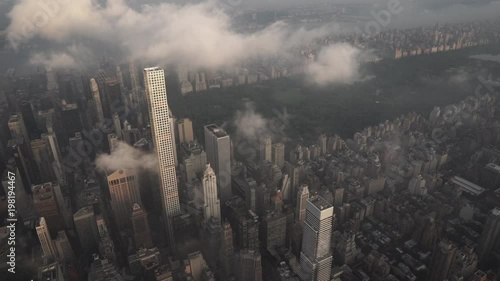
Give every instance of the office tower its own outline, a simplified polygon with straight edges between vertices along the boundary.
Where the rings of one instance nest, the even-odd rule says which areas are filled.
[[[477,255],[474,250],[472,246],[467,245],[463,247],[460,247],[457,251],[452,264],[450,271],[449,280],[470,280],[470,279],[476,271],[478,262]]]
[[[121,88],[119,83],[117,79],[113,78],[105,78],[105,93],[106,105],[104,108],[104,116],[111,119],[113,114],[119,110],[124,104],[122,97]]]
[[[285,156],[285,145],[282,143],[277,143],[272,145],[272,162],[278,166],[281,170],[284,166]]]
[[[234,235],[236,239],[235,243],[240,250],[245,248],[252,249],[259,249],[260,245],[259,240],[259,223],[258,216],[254,212],[247,209],[244,201],[237,197],[235,197],[225,203],[229,209],[228,213],[229,215],[229,222],[231,223],[231,227],[235,235]]]
[[[100,238],[109,236],[108,228],[105,221],[103,216],[101,215],[97,215],[96,218],[96,222],[98,230],[99,236]]]
[[[260,241],[262,241],[265,249],[272,251],[276,248],[281,247],[286,245],[287,218],[280,210],[271,212],[262,217],[260,235],[261,237]]]
[[[67,138],[73,137],[77,133],[81,132],[83,129],[81,118],[78,105],[76,103],[70,104],[63,102],[61,106],[61,117],[60,119]]]
[[[62,158],[57,139],[55,133],[51,132],[50,132],[46,134],[42,134],[42,139],[45,140],[48,144],[50,148],[51,154],[53,158],[52,168],[57,179],[59,183],[60,184],[64,184],[66,183],[65,176],[62,170],[62,166],[61,164]]]
[[[46,140],[42,139],[39,139],[31,141],[31,148],[36,166],[37,168],[39,183],[44,182],[49,182],[57,180],[52,165],[54,161],[49,144]]]
[[[300,186],[298,191],[297,194],[296,215],[296,219],[300,224],[303,227],[304,223],[306,216],[306,208],[309,197],[309,193],[308,186],[304,184]]]
[[[136,203],[142,204],[140,196],[140,192],[138,184],[138,179],[136,174],[129,170],[120,169],[107,176],[107,180],[111,197],[111,205],[117,226],[120,229],[130,225],[130,219],[132,212],[132,206]]]
[[[166,218],[173,216],[180,213],[180,207],[175,166],[174,145],[172,138],[171,126],[165,81],[164,71],[157,67],[144,69],[144,79],[145,83],[149,109],[150,119],[153,141],[158,158],[159,166],[159,179],[163,204],[162,205]]]
[[[478,248],[477,247],[478,258],[480,262],[484,262],[489,256],[492,251],[499,249],[500,245],[500,208],[496,206],[490,213],[484,227],[483,232],[479,240],[480,242]]]
[[[63,197],[60,194],[60,188],[57,184],[47,183],[46,184],[33,186],[32,189],[33,199],[35,212],[38,218],[44,217],[50,231],[51,235],[56,235],[59,231],[64,229],[64,221],[61,210],[62,206],[61,207],[62,201],[57,197]]]
[[[21,138],[24,140],[24,143],[28,144],[30,143],[30,139],[22,117],[19,115],[11,115],[8,122],[8,126],[11,134],[12,139],[16,139]]]
[[[206,152],[208,161],[213,168],[217,176],[218,184],[218,192],[220,200],[224,202],[231,198],[232,193],[231,188],[231,143],[229,135],[222,129],[212,124],[204,127],[205,143]]]
[[[260,162],[265,161],[271,161],[272,159],[272,148],[271,150],[272,145],[272,141],[270,137],[264,137],[260,139],[259,147],[260,155]]]
[[[44,265],[38,268],[38,280],[51,281],[65,281],[65,279],[61,266],[58,262],[57,262],[49,264],[45,265]]]
[[[203,173],[206,167],[207,161],[207,156],[205,152],[197,141],[194,141],[189,143],[181,143],[180,148],[181,148],[180,153],[183,160],[180,162],[182,163],[181,170],[183,170],[186,182],[191,183],[193,179],[197,178],[197,175]]]
[[[112,117],[113,121],[114,131],[118,138],[118,139],[122,139],[122,130],[121,121],[118,113],[116,112],[114,112]]]
[[[18,138],[16,139],[12,139],[8,141],[7,146],[7,156],[14,160],[15,165],[18,169],[20,173],[21,178],[25,187],[26,191],[31,192],[31,186],[34,180],[34,173],[33,169],[32,164],[28,156],[29,156],[31,147],[30,147],[28,152],[28,148],[24,142],[24,138]]]
[[[262,271],[261,256],[259,252],[255,250],[244,249],[237,253],[235,259],[235,264],[234,268],[236,280],[241,281],[262,281]]]
[[[116,134],[112,133],[110,135],[109,133],[107,137],[108,139],[109,150],[111,154],[112,153],[117,149],[119,142],[119,140]]]
[[[321,155],[325,155],[327,152],[327,141],[328,139],[326,135],[325,134],[321,134],[319,137],[318,142],[319,147],[321,151],[320,152]]]
[[[117,65],[116,68],[116,74],[117,80],[120,85],[120,86],[122,89],[125,88],[123,74],[119,65]]]
[[[345,230],[341,235],[338,231],[336,234],[340,234],[333,240],[337,240],[335,244],[335,254],[336,260],[340,261],[340,263],[349,265],[354,262],[358,253],[355,241],[355,233],[349,230]]]
[[[90,266],[88,270],[88,281],[123,280],[124,278],[120,274],[114,264],[110,261],[104,258],[100,258],[98,255],[94,255],[94,259]]]
[[[134,237],[134,242],[137,249],[141,247],[149,248],[153,247],[153,243],[147,213],[141,208],[139,204],[134,204],[132,209],[132,213],[131,217],[133,233]]]
[[[204,219],[208,220],[213,217],[220,221],[221,217],[220,210],[220,201],[217,195],[217,178],[214,171],[210,166],[210,164],[206,164],[206,169],[203,176],[202,183],[204,203],[203,210]]]
[[[69,241],[65,231],[63,230],[64,231],[59,231],[56,239],[54,242],[56,250],[57,250],[58,256],[63,262],[68,262],[72,261],[75,257],[75,255],[71,245]]]
[[[412,194],[417,195],[423,195],[427,194],[426,182],[421,175],[419,175],[417,176],[412,178],[409,183],[408,187],[408,191]]]
[[[173,281],[172,271],[170,269],[167,265],[162,265],[155,269],[155,275],[153,281]]]
[[[199,251],[192,253],[188,254],[188,258],[190,267],[191,274],[194,280],[197,281],[202,281],[202,273],[204,269],[206,266],[206,264],[201,252]]]
[[[454,259],[457,248],[453,243],[447,240],[441,240],[436,246],[433,252],[431,263],[430,270],[427,280],[430,281],[440,281],[448,279],[452,263]]]
[[[33,111],[33,107],[30,101],[26,100],[19,100],[18,103],[18,108],[20,113],[22,117],[22,119],[29,134],[32,134],[38,131]]]
[[[231,276],[232,272],[232,260],[234,252],[233,245],[233,235],[231,226],[228,222],[224,222],[222,226],[223,231],[222,234],[222,241],[220,250],[219,255],[219,263],[222,269],[222,271],[226,277]]]
[[[99,239],[99,234],[97,225],[96,220],[92,206],[88,206],[82,208],[76,212],[73,216],[74,222],[79,239],[81,246],[82,250],[89,253],[93,252],[97,247],[97,243]]]
[[[177,121],[178,130],[179,144],[186,143],[188,143],[194,141],[193,127],[191,119],[185,118]]]
[[[171,138],[173,150],[173,154],[174,158],[175,166],[178,166],[177,150],[176,137],[176,129],[177,129],[175,125],[176,123],[176,119],[173,115],[170,109],[169,110],[170,123],[171,127],[170,130],[171,134]]]
[[[337,187],[333,189],[334,197],[334,207],[340,207],[343,205],[344,189],[343,187]]]
[[[95,107],[96,116],[98,124],[102,125],[104,122],[104,117],[103,108],[101,100],[101,97],[98,85],[95,79],[93,78],[91,79],[90,80],[90,85],[93,99]]]
[[[52,261],[56,259],[57,255],[56,249],[54,243],[51,238],[47,224],[44,217],[41,217],[39,223],[39,224],[36,228],[36,230],[41,246],[43,253],[43,257],[47,259]]]
[[[333,206],[320,196],[307,199],[306,216],[304,227],[302,245],[302,250],[300,259],[302,280],[329,281],[331,272],[332,258],[330,251],[333,215]]]
[[[55,76],[51,67],[45,67],[46,76],[47,82],[47,91],[57,91],[58,89],[58,85],[56,81]]]
[[[122,130],[122,139],[128,144],[132,146],[133,145],[138,142],[141,138],[141,135],[139,129],[135,128],[131,129],[133,128],[127,129],[129,128],[124,128],[124,130]]]

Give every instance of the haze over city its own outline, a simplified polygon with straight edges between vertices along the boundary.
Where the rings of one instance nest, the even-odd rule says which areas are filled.
[[[478,0],[328,0],[171,0],[5,0],[0,3],[0,205],[0,271],[6,280],[73,281],[133,280],[138,281],[418,281],[500,281],[500,120],[498,95],[500,87],[500,1]]]

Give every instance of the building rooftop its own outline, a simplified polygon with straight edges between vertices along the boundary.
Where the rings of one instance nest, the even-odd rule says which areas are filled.
[[[211,132],[217,137],[219,138],[228,136],[228,134],[221,128],[214,124],[210,124],[212,125],[208,125],[204,127]]]
[[[333,207],[329,202],[320,196],[311,197],[311,198],[307,200],[312,203],[317,209],[321,211]]]

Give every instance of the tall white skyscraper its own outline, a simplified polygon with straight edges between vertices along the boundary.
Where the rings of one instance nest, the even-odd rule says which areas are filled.
[[[296,220],[299,221],[300,225],[303,226],[305,221],[306,213],[306,208],[309,197],[309,193],[308,186],[304,184],[303,184],[299,187],[299,191],[297,193],[296,215]]]
[[[36,227],[36,231],[40,242],[44,257],[50,260],[54,260],[55,259],[57,254],[55,246],[53,241],[52,240],[44,217],[40,218],[39,226]]]
[[[317,196],[307,200],[306,213],[303,235],[302,246],[302,250],[300,258],[300,262],[302,270],[302,280],[313,281],[330,281],[332,261],[332,256],[330,251],[333,216],[333,206],[327,201],[321,197]]]
[[[93,77],[90,81],[90,85],[94,102],[96,109],[98,123],[102,125],[104,121],[104,117],[101,99],[99,90],[98,85],[95,79]]]
[[[203,212],[205,220],[209,220],[211,217],[215,217],[220,221],[221,217],[220,212],[220,201],[217,195],[217,181],[216,176],[214,171],[208,163],[205,169],[202,181],[204,203]]]
[[[158,67],[144,68],[144,78],[146,89],[146,93],[148,104],[153,141],[159,164],[159,181],[161,190],[163,210],[166,217],[167,218],[180,213],[180,207],[175,166],[174,145],[172,138],[172,125],[170,121],[169,108],[167,100],[167,95],[165,81],[164,71]]]
[[[224,202],[230,199],[232,194],[231,187],[231,143],[229,135],[221,128],[213,124],[205,126],[204,130],[207,159],[215,171],[217,177],[219,198]]]

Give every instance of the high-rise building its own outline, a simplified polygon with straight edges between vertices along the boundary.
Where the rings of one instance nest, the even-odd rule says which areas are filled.
[[[219,220],[221,219],[220,208],[220,201],[217,195],[217,178],[213,170],[210,166],[210,164],[207,164],[202,180],[203,197],[204,199],[203,211],[204,219],[208,220],[213,217]]]
[[[189,265],[190,269],[192,277],[193,277],[194,281],[202,281],[202,273],[206,266],[206,264],[202,254],[199,250],[196,252],[191,253],[188,255]]]
[[[137,175],[131,171],[121,169],[107,176],[107,180],[111,197],[111,205],[116,222],[116,224],[120,229],[130,225],[130,218],[132,214],[132,206],[137,203],[142,204],[140,194]]]
[[[40,242],[43,253],[43,257],[47,259],[52,261],[56,259],[57,255],[56,249],[54,243],[51,238],[47,224],[44,217],[41,217],[39,222],[39,226],[36,227],[36,231]]]
[[[30,135],[38,131],[33,110],[33,106],[31,102],[25,99],[22,99],[18,101],[18,108],[24,122],[26,129]]]
[[[118,139],[122,139],[122,130],[121,121],[118,113],[116,112],[114,112],[112,117],[113,121],[114,131]]]
[[[193,127],[191,119],[185,118],[177,121],[179,142],[180,144],[184,143],[188,143],[194,141]]]
[[[54,163],[54,159],[49,145],[48,141],[44,139],[39,139],[31,141],[31,148],[38,173],[37,177],[40,183],[45,182],[49,182],[57,180],[52,164]]]
[[[73,260],[75,256],[74,252],[69,241],[65,231],[59,231],[56,239],[54,242],[59,258],[64,262],[69,262]]]
[[[236,280],[243,281],[262,281],[262,271],[261,256],[258,250],[254,250],[244,249],[237,253],[235,259],[234,258],[235,264],[234,268]]]
[[[330,281],[332,258],[330,251],[333,216],[333,206],[327,201],[321,197],[317,196],[307,200],[306,213],[306,217],[304,227],[302,245],[302,250],[300,259],[302,279],[314,281]]]
[[[320,153],[321,155],[325,155],[327,152],[327,141],[328,139],[326,135],[325,134],[321,134],[318,139],[318,144],[320,149]]]
[[[98,85],[95,79],[93,78],[91,79],[90,80],[90,85],[93,99],[95,107],[95,111],[97,115],[96,117],[98,124],[102,125],[104,122],[104,116],[100,93]]]
[[[478,248],[477,247],[478,258],[480,262],[484,262],[488,258],[490,254],[493,250],[498,250],[500,247],[500,208],[496,206],[490,213],[484,227],[483,232],[479,240],[480,242]]]
[[[118,146],[119,140],[116,134],[114,133],[110,133],[112,134],[108,134],[107,139],[108,137],[108,141],[109,149],[110,153],[112,153],[116,150]]]
[[[204,127],[206,155],[208,161],[215,171],[218,183],[218,192],[220,200],[224,202],[231,198],[232,193],[231,186],[231,143],[229,135],[221,128],[212,124]]]
[[[153,243],[150,228],[147,214],[144,209],[141,208],[139,204],[134,204],[132,210],[132,217],[131,215],[133,233],[134,237],[134,241],[136,248],[144,247],[149,248],[153,247]]]
[[[224,222],[222,228],[223,228],[221,248],[219,254],[219,264],[221,265],[222,271],[226,277],[231,276],[232,272],[232,260],[234,252],[233,245],[233,235],[231,226],[228,222]]]
[[[286,245],[287,218],[280,210],[279,210],[277,211],[271,212],[262,217],[260,234],[261,238],[260,241],[262,241],[264,246],[268,251],[272,251],[276,248]]]
[[[33,200],[35,212],[38,218],[44,217],[50,231],[51,235],[56,235],[59,231],[64,229],[64,221],[63,216],[61,211],[62,205],[61,199],[57,199],[63,196],[59,193],[61,193],[60,188],[57,184],[50,183],[46,183],[42,185],[36,185],[32,187]]]
[[[64,281],[65,279],[61,266],[58,262],[57,262],[49,264],[45,265],[44,265],[38,268],[38,280],[51,281]]]
[[[296,219],[300,224],[303,227],[304,223],[306,216],[306,208],[309,197],[309,193],[308,186],[304,184],[300,186],[298,191],[297,194],[296,215]]]
[[[30,139],[22,117],[19,115],[11,115],[8,122],[8,126],[11,134],[12,139],[16,139],[20,138],[24,139],[24,143],[30,144]]]
[[[430,281],[440,281],[448,279],[450,271],[457,249],[456,245],[451,242],[447,240],[441,240],[436,246],[433,252],[431,263],[430,271],[427,280]]]
[[[272,159],[272,141],[270,137],[265,137],[261,139],[260,140],[259,146],[260,156],[260,162],[265,161],[271,161]]]
[[[82,208],[73,215],[74,222],[76,229],[80,242],[82,250],[86,252],[91,252],[97,248],[97,242],[99,239],[99,234],[97,225],[96,220],[92,206],[88,206]]]
[[[282,143],[277,143],[272,145],[272,162],[278,166],[281,170],[284,166],[285,156],[285,145]]]
[[[157,67],[144,69],[144,79],[145,83],[149,109],[150,119],[153,141],[158,158],[159,166],[159,179],[163,204],[162,205],[165,216],[170,217],[180,213],[180,207],[175,166],[174,145],[172,138],[171,126],[165,81],[164,71]]]
[[[178,166],[178,160],[176,138],[176,133],[177,127],[175,126],[176,124],[176,119],[171,110],[169,109],[169,118],[170,125],[171,139],[172,143],[174,160],[175,166]]]
[[[64,174],[62,170],[61,161],[62,163],[62,157],[57,139],[56,134],[52,132],[49,132],[49,133],[41,135],[42,139],[46,141],[49,145],[54,162],[52,163],[52,167],[59,184],[65,184],[66,182]]]
[[[195,141],[188,143],[181,143],[181,154],[183,158],[182,165],[182,170],[184,171],[185,181],[191,184],[193,179],[197,179],[199,174],[203,173],[206,167],[207,161],[207,156],[205,152],[197,141]]]

